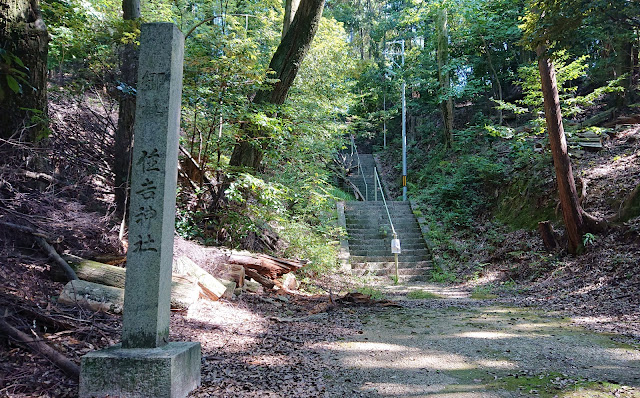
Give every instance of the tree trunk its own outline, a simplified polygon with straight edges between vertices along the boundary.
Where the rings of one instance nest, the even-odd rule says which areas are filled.
[[[283,23],[282,38],[284,38],[294,18],[300,3],[300,0],[286,0],[285,9],[285,13]]]
[[[453,136],[452,132],[454,120],[453,107],[453,101],[449,92],[451,84],[450,81],[450,75],[446,68],[449,61],[448,36],[448,18],[446,9],[443,8],[438,11],[437,22],[437,56],[439,80],[441,94],[447,97],[440,103],[443,118],[444,134],[444,141],[446,148],[452,148]]]
[[[544,107],[547,127],[558,187],[558,192],[562,209],[563,217],[568,238],[568,251],[572,254],[579,254],[584,250],[582,239],[585,229],[581,207],[578,201],[578,197],[572,172],[571,164],[567,149],[567,145],[563,126],[555,73],[552,61],[546,56],[546,47],[540,46],[536,49],[538,56],[538,63],[544,101]]]
[[[493,64],[490,52],[490,47],[483,36],[482,39],[487,57],[488,65],[490,69],[497,88],[498,100],[503,101],[503,91],[501,83],[499,77],[495,68]],[[502,125],[504,120],[503,115],[503,109],[497,109],[498,116],[499,120],[499,125]]]
[[[138,47],[133,41],[124,45],[121,54],[121,74],[119,87],[120,91],[118,121],[114,143],[114,155],[113,170],[115,177],[115,195],[116,211],[119,216],[124,216],[126,212],[126,206],[130,176],[131,156],[135,118],[135,109],[136,103],[135,88],[137,84],[138,54]],[[140,0],[123,0],[122,4],[124,21],[136,21],[140,17]],[[129,25],[132,30],[138,25],[134,22]]]
[[[283,104],[318,28],[322,14],[325,0],[302,0],[288,29],[271,60],[269,68],[273,72],[269,77],[278,80],[267,90],[262,90],[257,93],[253,103],[262,104],[268,103],[276,105]],[[229,164],[233,166],[247,167],[255,170],[259,167],[264,153],[264,145],[257,143],[257,139],[263,135],[258,127],[246,123],[241,127],[245,134],[245,138],[236,143]]]
[[[0,48],[5,51],[4,56],[0,57],[0,138],[7,139],[13,137],[24,141],[35,142],[47,126],[47,61],[49,36],[41,14],[38,0],[4,0],[0,6]],[[19,72],[10,71],[11,67]]]

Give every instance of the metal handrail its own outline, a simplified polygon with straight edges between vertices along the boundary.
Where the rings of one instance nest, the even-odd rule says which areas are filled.
[[[390,224],[394,239],[397,239],[397,234],[396,232],[390,215],[389,208],[386,201],[385,197],[376,167],[374,167],[374,183],[377,182],[377,186],[380,190],[382,197],[382,198],[386,211]],[[376,189],[376,196],[377,194],[377,188]]]
[[[354,150],[357,158],[357,163],[359,172],[362,176],[365,188],[365,200],[368,201],[368,185],[363,171],[362,170],[360,159],[356,144],[353,136],[351,136],[352,153],[352,157]]]

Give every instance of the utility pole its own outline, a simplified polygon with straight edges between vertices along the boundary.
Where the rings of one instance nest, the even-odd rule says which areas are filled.
[[[406,82],[403,76],[402,87],[402,163],[402,185],[403,189],[402,200],[407,201],[407,152],[406,129]],[[401,64],[399,65],[402,70],[404,69],[405,53],[405,39],[394,41],[387,44],[400,44],[401,48],[401,52],[384,51],[385,56],[386,55],[394,56],[401,55]],[[385,126],[385,138],[386,136],[386,123]]]
[[[406,82],[403,76],[402,87],[402,174],[403,196],[403,201],[407,201],[407,153],[406,130]],[[405,41],[401,39],[401,58],[402,56],[401,64],[404,71],[405,51]]]
[[[383,147],[385,150],[387,146],[386,127],[386,89],[383,95],[383,112],[384,110],[383,117]]]

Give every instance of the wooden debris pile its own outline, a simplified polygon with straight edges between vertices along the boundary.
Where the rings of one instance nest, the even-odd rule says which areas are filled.
[[[240,294],[245,291],[258,292],[264,288],[271,289],[294,290],[298,287],[295,278],[291,273],[304,266],[306,262],[274,257],[262,254],[254,254],[247,252],[230,252],[226,259],[226,270],[220,277],[215,277],[184,255],[174,260],[171,293],[171,307],[178,310],[187,309],[196,302],[199,297],[215,301],[221,298],[232,299],[234,295]],[[90,260],[66,254],[64,259],[74,271],[78,278],[67,283],[59,297],[59,302],[69,305],[76,305],[98,311],[121,313],[124,305],[124,293],[126,274],[125,268]]]

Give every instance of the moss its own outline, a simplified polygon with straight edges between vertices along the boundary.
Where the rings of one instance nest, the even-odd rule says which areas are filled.
[[[408,293],[407,296],[410,299],[441,299],[444,297],[443,296],[430,292],[422,290],[413,290]]]
[[[497,219],[503,223],[515,229],[523,228],[528,229],[535,229],[540,221],[551,220],[557,220],[555,212],[554,200],[550,200],[551,192],[542,192],[542,187],[536,186],[535,178],[541,178],[538,176],[534,176],[529,179],[522,178],[517,180],[502,192],[498,199],[498,205],[494,214]]]
[[[470,296],[473,299],[483,300],[488,299],[493,299],[498,298],[498,295],[491,293],[477,291],[479,292],[472,292]]]

